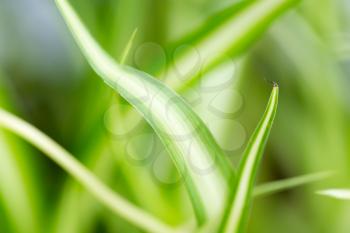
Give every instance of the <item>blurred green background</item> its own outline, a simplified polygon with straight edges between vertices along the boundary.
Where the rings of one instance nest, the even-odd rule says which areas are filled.
[[[194,88],[183,94],[209,126],[219,143],[234,163],[238,161],[249,137],[264,111],[270,90],[269,79],[278,82],[281,90],[278,113],[259,174],[259,183],[320,171],[334,171],[332,178],[313,184],[255,200],[247,232],[322,233],[347,233],[350,229],[350,203],[328,199],[314,194],[315,190],[331,187],[350,188],[350,80],[350,0],[305,0],[281,16],[248,48],[233,57],[228,52],[224,67],[217,68],[202,82],[202,88]],[[111,91],[90,68],[79,51],[52,0],[0,0],[0,106],[15,113],[45,132],[73,154],[109,185],[133,202],[172,224],[182,224],[192,213],[182,183],[160,142],[151,129],[138,118],[129,122],[123,121],[123,114],[128,105]],[[26,143],[8,133],[0,131],[0,233],[54,233],[141,232],[102,206],[52,162]],[[179,45],[182,39],[205,23],[210,23],[210,17],[230,5],[249,1],[213,0],[70,0],[72,4],[94,36],[111,55],[119,60],[134,30],[138,30],[126,63],[154,75],[173,62],[176,52],[168,50],[175,44]]]

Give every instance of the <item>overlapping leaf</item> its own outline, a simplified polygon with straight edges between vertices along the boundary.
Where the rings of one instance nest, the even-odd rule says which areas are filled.
[[[180,40],[177,46],[188,45],[190,49],[184,49],[174,62],[172,62],[165,72],[165,82],[176,90],[180,91],[188,88],[194,85],[201,78],[202,74],[213,68],[229,55],[232,56],[237,56],[255,42],[274,20],[301,0],[262,0],[260,1],[244,1],[227,8],[210,18],[203,28],[188,36],[184,40]],[[189,67],[193,62],[193,49],[197,53],[196,55],[200,60],[196,67]]]
[[[183,178],[193,204],[197,218],[199,223],[203,223],[209,214],[214,216],[221,212],[223,204],[226,199],[227,186],[227,182],[231,177],[233,173],[222,152],[218,146],[207,128],[196,114],[191,109],[182,98],[163,84],[152,77],[146,74],[126,66],[122,66],[113,61],[110,56],[106,54],[91,36],[85,28],[76,14],[68,2],[64,0],[56,0],[57,4],[69,27],[77,42],[90,64],[106,83],[114,89],[138,110],[149,124],[153,127],[167,149]]]

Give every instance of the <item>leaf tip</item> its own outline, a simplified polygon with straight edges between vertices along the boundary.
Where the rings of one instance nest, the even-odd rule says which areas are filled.
[[[322,190],[316,191],[316,194],[329,197],[336,198],[334,199],[349,200],[350,198],[350,190],[344,189],[325,189],[327,190]]]
[[[273,88],[279,88],[279,86],[277,82],[273,81],[272,82]]]

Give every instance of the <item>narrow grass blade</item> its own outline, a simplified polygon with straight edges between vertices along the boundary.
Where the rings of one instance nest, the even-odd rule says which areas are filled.
[[[271,182],[264,184],[259,185],[255,188],[253,193],[254,197],[259,197],[276,193],[301,186],[320,181],[329,177],[332,175],[332,172],[320,172],[318,173],[308,174],[290,178]]]
[[[228,55],[233,56],[237,56],[254,42],[268,27],[274,20],[284,12],[296,4],[300,0],[261,0],[259,1],[252,1],[249,3],[242,4],[238,7],[238,11],[235,7],[231,7],[224,13],[227,15],[232,11],[230,17],[225,17],[223,22],[214,27],[210,25],[214,20],[209,20],[209,24],[202,27],[207,29],[205,34],[201,35],[200,37],[196,34],[181,42],[180,46],[185,44],[189,45],[197,51],[197,56],[201,59],[199,67],[194,67],[194,69],[199,68],[196,72],[183,72],[190,70],[188,64],[193,64],[193,50],[184,51],[174,63],[175,65],[171,66],[164,72],[166,76],[165,80],[167,84],[179,91],[186,89],[198,81],[204,73],[211,69],[218,64]],[[221,17],[214,17],[212,18],[223,18]]]
[[[226,198],[228,180],[232,177],[233,172],[222,151],[216,143],[209,131],[202,121],[193,111],[181,97],[154,78],[144,73],[128,67],[119,65],[105,52],[101,48],[86,29],[77,15],[69,3],[65,0],[56,0],[57,5],[79,46],[92,67],[102,77],[105,82],[115,90],[137,109],[158,135],[167,149],[177,168],[182,176],[191,199],[197,218],[199,224],[203,224],[208,215],[216,215],[222,211],[223,205]]]
[[[138,31],[137,27],[133,32],[124,50],[120,60],[120,64],[125,64],[126,61],[131,50],[135,39]]]
[[[23,233],[40,233],[40,192],[36,184],[36,173],[33,164],[29,161],[27,159],[31,152],[26,148],[21,143],[6,132],[0,129],[0,203],[3,207],[3,213],[7,218],[7,223],[14,232]],[[9,103],[4,85],[5,78],[0,70],[0,105],[8,107]]]
[[[47,233],[80,233],[87,229],[93,228],[97,221],[97,216],[99,215],[100,211],[98,204],[88,192],[80,192],[81,188],[78,183],[68,177],[60,195],[60,199],[57,206],[53,212],[53,220],[51,223],[51,230]],[[113,184],[111,177],[115,177],[115,164],[110,162],[114,160],[113,156],[106,146],[102,145],[95,148],[82,156],[82,158],[90,158],[85,161],[84,165],[97,176],[107,185]],[[117,219],[114,215],[113,218]]]
[[[317,194],[326,196],[337,199],[344,200],[350,200],[350,189],[328,189],[326,190],[322,190],[317,192]]]
[[[237,233],[242,232],[244,222],[249,212],[253,188],[257,171],[263,152],[266,142],[268,138],[277,109],[278,99],[278,86],[275,84],[273,88],[267,108],[258,126],[250,139],[250,140],[245,151],[237,173],[237,178],[233,187],[232,188],[233,192],[228,203],[228,207],[223,217],[222,223],[219,230],[220,233]]]
[[[31,177],[29,172],[18,160],[17,151],[12,150],[14,145],[10,145],[7,135],[2,131],[0,131],[0,201],[4,208],[4,214],[7,215],[8,221],[14,231],[20,233],[34,233],[39,232],[39,222],[36,211],[38,207],[34,205],[31,193],[31,188],[28,183],[28,181]]]
[[[100,182],[98,178],[88,170],[77,160],[64,149],[50,138],[34,127],[13,115],[1,109],[0,110],[0,126],[16,134],[35,146],[61,167],[74,178],[103,204],[114,212],[130,222],[149,232],[168,233],[177,232],[170,227],[164,224],[147,213],[130,203],[122,197]]]

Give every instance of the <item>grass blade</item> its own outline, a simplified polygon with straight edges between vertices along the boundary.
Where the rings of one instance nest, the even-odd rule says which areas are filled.
[[[131,50],[135,39],[138,31],[137,27],[133,32],[124,50],[120,60],[120,64],[125,64],[125,63],[127,59],[129,54],[130,54],[130,50]]]
[[[259,163],[261,159],[266,142],[268,138],[277,109],[278,99],[278,86],[275,84],[272,91],[268,105],[263,117],[251,138],[248,144],[239,167],[236,180],[233,189],[232,187],[233,192],[230,198],[227,210],[224,215],[222,223],[219,230],[220,233],[236,233],[241,232],[244,224],[243,224],[249,212],[249,205],[251,201],[253,188]]]
[[[318,173],[308,174],[290,178],[282,180],[275,181],[264,184],[259,185],[255,188],[253,193],[254,197],[258,197],[262,196],[269,195],[290,189],[300,186],[309,184],[315,182],[320,181],[329,177],[332,175],[332,172],[320,172]]]
[[[29,161],[27,159],[31,152],[18,141],[6,132],[0,129],[0,203],[3,207],[3,212],[7,217],[11,229],[16,232],[21,233],[40,233],[40,209],[41,205],[40,201],[40,193],[36,184],[36,173],[33,164]],[[4,82],[6,80],[3,74],[0,71],[0,102],[1,106],[9,107],[9,102],[7,97],[7,93]]]
[[[233,172],[222,151],[218,146],[207,128],[202,121],[193,111],[182,98],[163,84],[152,77],[146,74],[129,67],[119,65],[107,54],[101,48],[86,29],[77,15],[69,3],[65,0],[56,0],[57,5],[73,35],[89,63],[105,82],[115,90],[137,109],[158,135],[167,149],[177,168],[182,175],[193,205],[197,219],[199,224],[204,223],[209,215],[216,215],[222,211],[223,205],[226,199],[227,187],[227,181],[232,177]]]
[[[326,190],[322,190],[317,192],[317,194],[330,197],[333,198],[343,200],[350,200],[350,189],[328,189]]]
[[[238,11],[235,6],[225,10],[225,15],[230,14],[224,21],[214,27],[210,25],[205,25],[205,34],[200,36],[196,35],[190,36],[189,39],[182,40],[180,45],[187,44],[193,45],[196,50],[198,57],[202,59],[200,64],[201,68],[196,73],[188,72],[184,75],[179,76],[179,71],[184,71],[188,70],[188,64],[192,64],[193,55],[191,51],[185,51],[176,61],[174,66],[171,66],[164,72],[166,76],[165,82],[175,89],[180,91],[192,86],[200,79],[202,74],[210,70],[222,61],[227,55],[234,56],[238,55],[255,42],[274,20],[284,12],[301,0],[261,0],[259,1],[252,1],[249,3],[239,4],[245,6],[240,6]],[[222,17],[214,15],[213,19]],[[216,20],[208,20],[210,24]],[[192,38],[194,36],[194,42]],[[200,39],[195,39],[199,37]]]
[[[74,178],[102,203],[114,212],[130,222],[149,232],[170,233],[177,232],[170,227],[164,224],[147,213],[130,203],[102,183],[88,170],[77,160],[64,149],[50,138],[38,130],[34,127],[13,115],[1,109],[0,110],[0,126],[16,134],[35,146],[61,167]]]
[[[1,152],[0,161],[0,202],[3,202],[4,209],[12,229],[16,232],[21,233],[34,233],[39,232],[39,222],[37,212],[38,206],[35,205],[38,203],[33,203],[32,187],[27,183],[31,179],[30,172],[18,160],[17,151],[14,150],[14,145],[10,145],[7,135],[2,131],[0,131],[0,154]],[[18,147],[17,142],[15,147]]]

